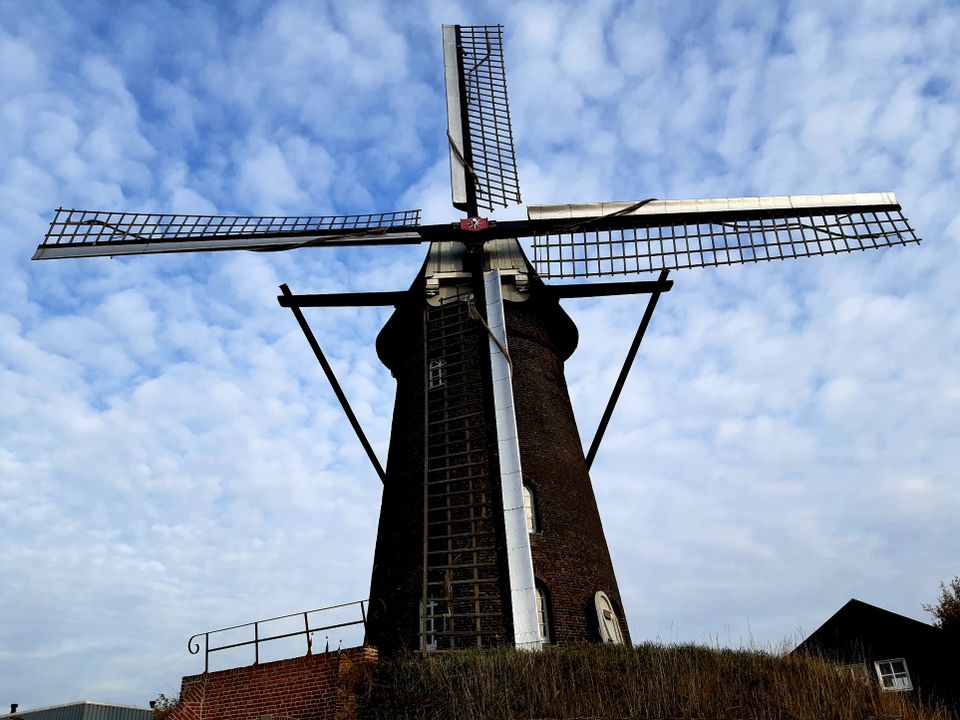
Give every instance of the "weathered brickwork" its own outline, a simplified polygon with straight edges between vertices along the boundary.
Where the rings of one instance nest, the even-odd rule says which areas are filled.
[[[378,355],[396,379],[397,387],[393,420],[371,583],[369,616],[367,633],[369,641],[386,652],[415,648],[419,629],[419,601],[422,595],[424,430],[424,322],[422,305],[412,304],[399,307],[377,338]]]
[[[358,647],[336,652],[309,656],[184,677],[181,685],[180,702],[168,720],[255,720],[266,716],[276,720],[348,720],[355,717],[355,702],[353,684],[355,673],[365,664],[374,664],[377,659],[377,651],[369,647]]]

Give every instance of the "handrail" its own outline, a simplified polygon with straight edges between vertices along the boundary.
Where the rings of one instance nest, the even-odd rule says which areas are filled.
[[[204,637],[204,673],[209,673],[209,657],[211,653],[223,650],[250,645],[254,646],[254,664],[259,664],[259,647],[261,643],[302,635],[306,635],[307,655],[312,654],[312,633],[362,624],[364,628],[364,642],[366,638],[367,600],[360,600],[301,612],[293,613],[194,634],[188,639],[187,646],[190,654],[197,654],[202,650],[198,638]],[[310,614],[345,608],[358,605],[360,613],[360,619],[314,627],[310,626]],[[265,637],[260,637],[260,624],[292,618],[302,616],[304,621],[304,629]],[[253,628],[254,639],[211,647],[210,638],[216,634],[249,627]]]

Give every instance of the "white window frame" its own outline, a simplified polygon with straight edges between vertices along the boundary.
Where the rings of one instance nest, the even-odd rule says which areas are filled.
[[[602,591],[598,591],[593,598],[598,620],[601,641],[606,644],[624,644],[624,640],[620,626],[620,622],[613,605],[606,593]]]
[[[525,481],[522,486],[523,491],[524,511],[528,533],[535,533],[539,532],[536,509],[536,499],[534,489]]]
[[[428,388],[433,389],[441,387],[445,384],[446,364],[446,360],[441,358],[437,358],[429,361],[428,368]]]
[[[547,596],[542,587],[538,583],[535,587],[535,594],[538,626],[541,643],[545,644],[549,644],[551,640],[550,610]]]
[[[869,677],[869,671],[866,663],[860,662],[862,663],[856,663],[841,665],[839,669],[854,678],[862,682],[870,682]]]
[[[441,602],[433,599],[428,599],[425,607],[421,600],[421,624],[426,652],[432,652],[438,649],[437,633],[441,633],[445,630],[446,618],[442,613]]]
[[[913,686],[906,662],[904,658],[894,658],[892,659],[878,660],[874,664],[881,687],[885,691],[889,691],[900,692],[912,690]],[[898,663],[902,664],[902,672],[894,669],[894,663]],[[887,665],[889,669],[886,671],[880,666]],[[888,679],[891,683],[890,685],[886,684]]]

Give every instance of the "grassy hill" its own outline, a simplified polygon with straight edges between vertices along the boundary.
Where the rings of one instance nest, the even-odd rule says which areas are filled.
[[[359,717],[366,720],[435,719],[479,720],[633,718],[683,719],[856,720],[899,718],[906,720],[948,720],[950,713],[923,707],[907,695],[886,692],[833,666],[813,659],[750,651],[723,650],[691,645],[667,646],[647,643],[633,648],[610,646],[571,646],[550,648],[540,653],[497,650],[444,654],[380,663],[371,673],[358,678]]]

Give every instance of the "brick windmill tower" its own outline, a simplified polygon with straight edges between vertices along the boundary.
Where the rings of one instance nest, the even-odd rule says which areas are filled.
[[[919,242],[892,193],[879,193],[597,203],[528,207],[528,220],[493,222],[479,212],[520,202],[499,26],[444,26],[443,41],[453,205],[467,217],[451,224],[421,225],[418,211],[329,217],[223,217],[59,209],[34,258],[232,250],[269,251],[308,247],[429,243],[425,264],[407,291],[325,295],[293,294],[285,285],[279,303],[292,309],[384,486],[369,605],[368,639],[386,652],[445,650],[506,644],[533,650],[548,642],[629,642],[628,630],[588,471],[660,294],[671,289],[670,270],[838,253]],[[382,469],[300,308],[380,304],[397,308],[376,341],[378,354],[397,380],[397,391],[387,469]],[[647,307],[589,451],[582,450],[562,366],[577,346],[577,329],[559,304],[563,298],[648,293]],[[611,277],[659,272],[657,280],[609,281]],[[533,260],[529,261],[517,239],[532,238]],[[547,283],[572,278],[588,282]]]

